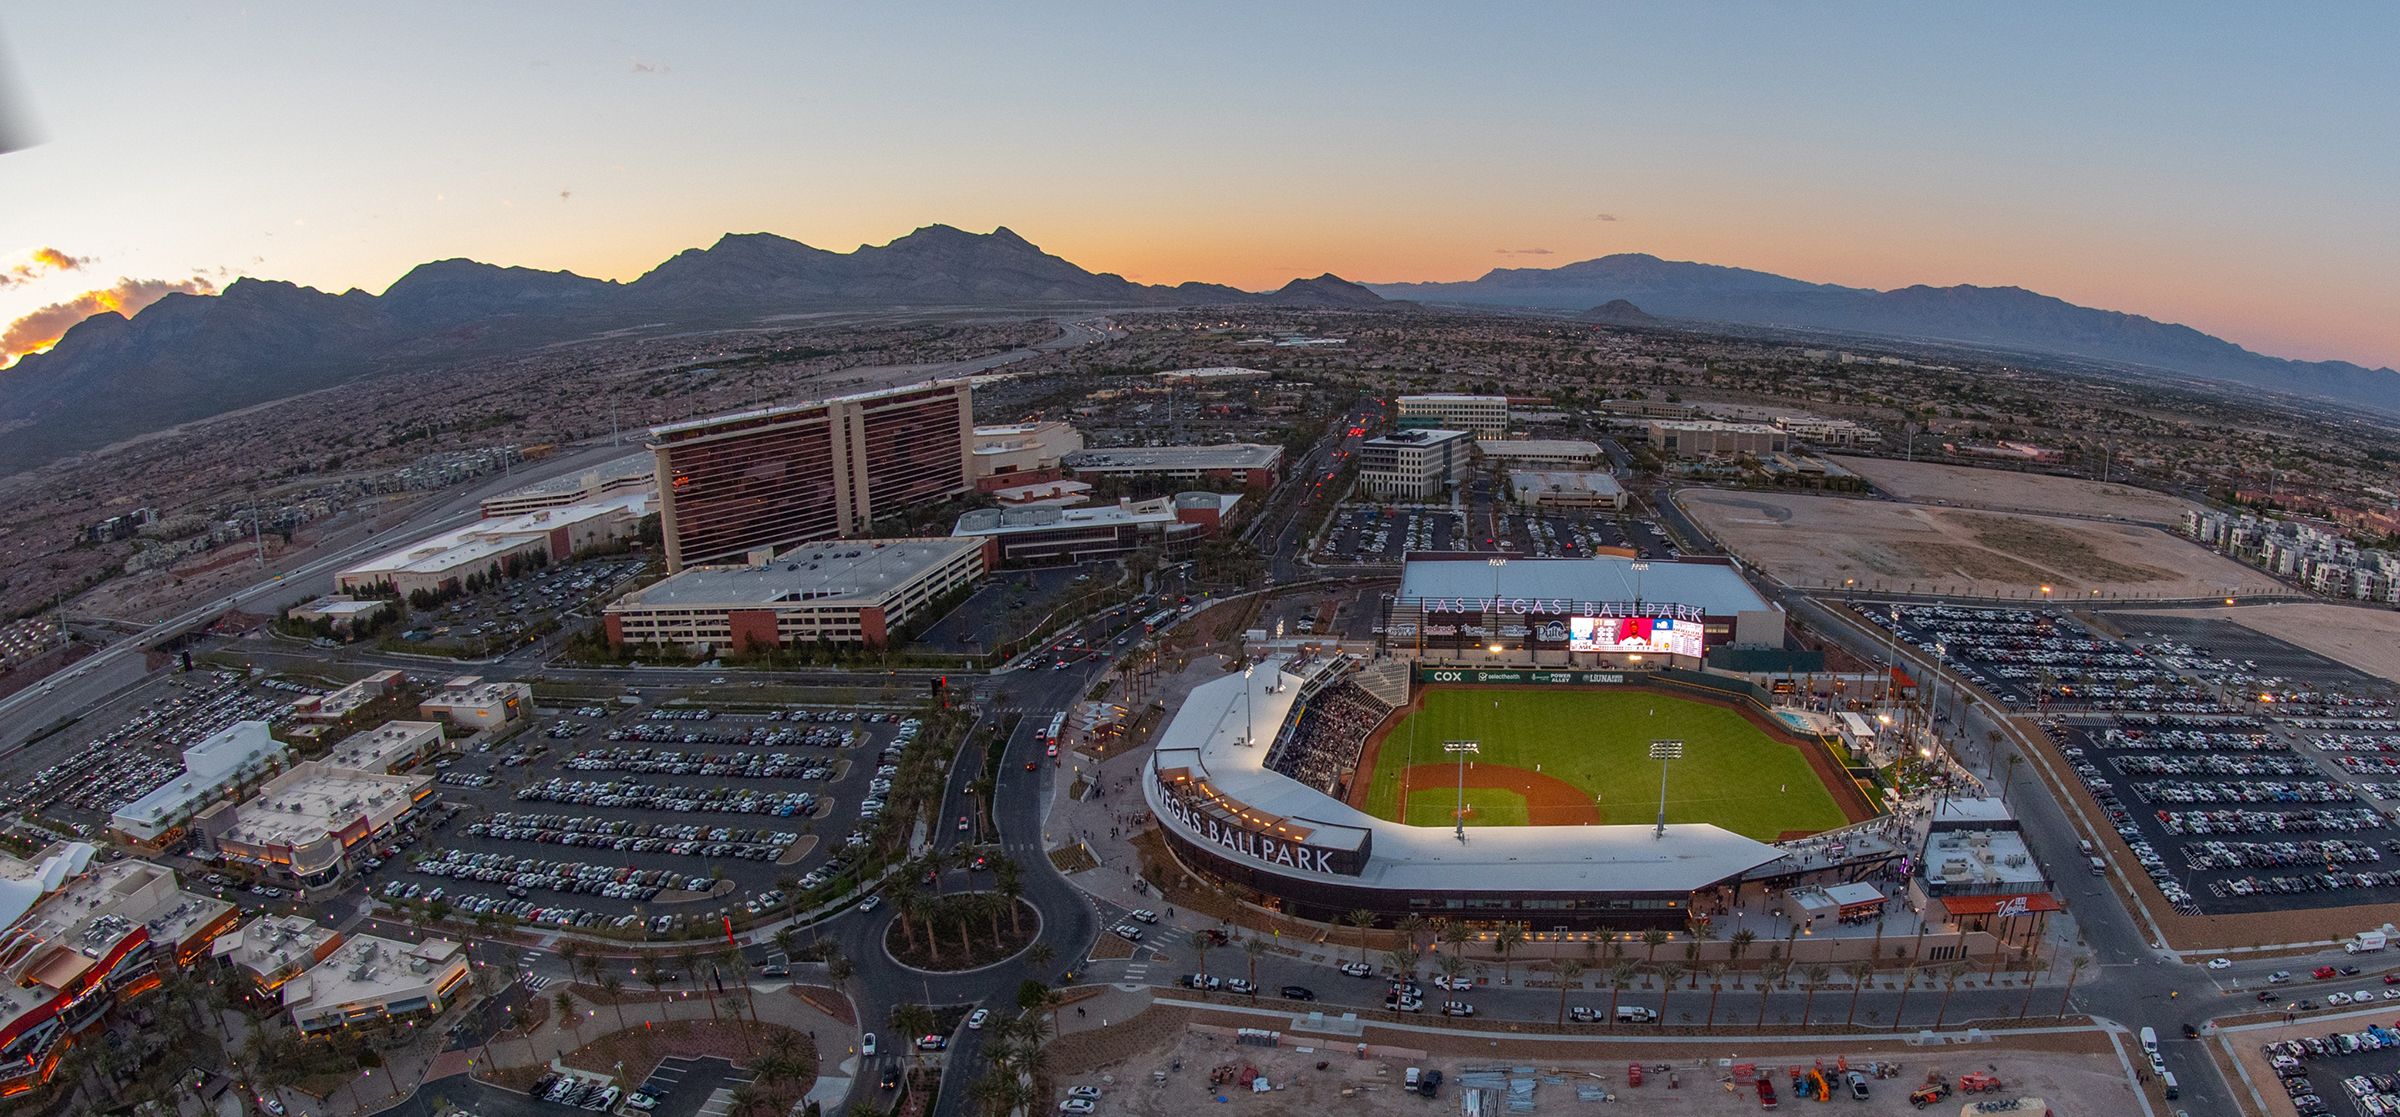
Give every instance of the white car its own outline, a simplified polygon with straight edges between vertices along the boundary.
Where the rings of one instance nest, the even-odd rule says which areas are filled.
[[[658,1100],[645,1093],[637,1092],[625,1099],[627,1107],[635,1110],[647,1112],[653,1110],[660,1104]]]
[[[1129,912],[1129,917],[1137,921],[1147,924],[1157,924],[1161,919],[1156,912],[1148,909],[1137,909]]]
[[[1474,983],[1471,977],[1462,976],[1457,978],[1437,974],[1432,978],[1432,982],[1436,988],[1457,991],[1472,988]]]
[[[979,1008],[970,1014],[965,1023],[966,1028],[970,1030],[980,1030],[988,1020],[990,1014],[987,1008]]]
[[[873,1056],[877,1054],[877,1036],[873,1033],[865,1033],[862,1037],[860,1044],[860,1051],[863,1056]]]
[[[1097,1100],[1102,1097],[1103,1093],[1100,1087],[1088,1085],[1078,1085],[1069,1087],[1067,1092],[1070,1097]]]
[[[1084,1115],[1093,1114],[1096,1110],[1096,1105],[1091,1099],[1072,1097],[1059,1102],[1058,1111],[1063,1113]]]
[[[871,894],[860,903],[859,910],[863,913],[871,912],[877,909],[882,903],[882,897],[878,894]]]
[[[1340,965],[1340,972],[1348,976],[1363,978],[1372,976],[1374,970],[1369,964],[1362,962],[1351,962]]]
[[[2221,957],[2211,958],[2205,965],[2209,970],[2221,970],[2230,969],[2232,965],[2231,960]]]
[[[2325,1003],[2330,1006],[2348,1005],[2352,999],[2349,994],[2342,992],[2334,992],[2326,996]]]

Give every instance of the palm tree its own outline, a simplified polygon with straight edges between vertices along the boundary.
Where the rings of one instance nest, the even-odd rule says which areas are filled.
[[[1728,940],[1730,960],[1737,965],[1755,942],[1757,937],[1756,932],[1744,928],[1735,932]]]
[[[1728,963],[1710,963],[1707,969],[1711,979],[1711,995],[1704,1028],[1712,1028],[1718,999],[1722,991],[1724,978],[1729,968]]]
[[[969,1087],[968,1095],[989,1117],[1005,1117],[1015,1111],[1016,1092],[1013,1075],[1000,1068],[995,1059],[993,1069],[978,1079]]]
[[[1405,943],[1385,953],[1384,957],[1395,977],[1413,981],[1416,976],[1416,968],[1421,959],[1419,951]]]
[[[1358,908],[1347,913],[1344,920],[1359,931],[1359,961],[1363,964],[1366,959],[1367,947],[1367,933],[1377,921],[1376,913],[1370,909]]]
[[[1672,993],[1676,982],[1684,974],[1684,967],[1678,963],[1668,962],[1655,967],[1661,980],[1662,994],[1658,1025],[1663,1029],[1667,1020],[1667,1002]]]
[[[2063,990],[2057,1015],[2064,1017],[2067,1013],[2068,1002],[2075,983],[2080,974],[2090,963],[2090,956],[2079,955],[2070,959],[2070,978]]]
[[[1900,1024],[1904,1013],[1907,1001],[1912,991],[1916,974],[1914,967],[1909,967],[1904,969],[1901,995],[1896,1005],[1892,1022],[1896,1027]]]
[[[1063,1005],[1064,998],[1058,991],[1038,981],[1028,980],[1021,983],[1017,1001],[1021,1014],[1016,1026],[1020,1040],[1037,1048],[1045,1038],[1043,1013],[1050,1015],[1047,1024],[1049,1032],[1054,1034],[1057,1030],[1058,1022],[1056,1014]]]
[[[1039,970],[1048,966],[1056,957],[1055,949],[1046,942],[1035,942],[1027,949],[1026,956],[1027,960],[1034,969]]]
[[[932,961],[939,963],[942,959],[938,930],[932,923],[938,906],[934,898],[920,893],[915,893],[907,896],[904,905],[900,907],[904,929],[912,917],[924,923],[925,929],[926,948]]]
[[[784,896],[787,921],[797,920],[797,907],[802,891],[801,881],[798,876],[786,873],[778,875],[775,882],[776,889]],[[778,939],[779,948],[785,949],[787,961],[789,957],[789,948]],[[788,926],[779,930],[778,935],[783,930],[790,930]]]
[[[1856,961],[1845,968],[1853,983],[1853,994],[1845,1020],[1845,1028],[1853,1026],[1859,995],[1868,985],[1875,973],[1875,967],[1871,961]]]
[[[1803,1016],[1800,1026],[1804,1029],[1808,1027],[1813,1009],[1813,998],[1818,990],[1831,974],[1830,968],[1820,963],[1812,963],[1803,968],[1804,986],[1805,991]]]
[[[1670,936],[1665,930],[1657,928],[1650,928],[1641,933],[1640,940],[1647,949],[1645,961],[1655,962],[1655,953],[1658,947],[1669,941]]]
[[[993,864],[996,891],[1008,901],[1008,909],[1013,933],[1022,936],[1021,919],[1022,908],[1021,899],[1024,893],[1023,868],[1014,858],[1001,857]]]
[[[575,1000],[568,991],[562,989],[555,995],[552,1003],[559,1016],[558,1027],[564,1030],[569,1030],[576,1040],[576,1046],[580,1047],[580,1019],[575,1009]]]
[[[1454,954],[1440,956],[1437,960],[1437,968],[1446,980],[1453,993],[1462,973],[1468,968],[1468,964],[1461,958]]]
[[[1504,984],[1512,983],[1513,976],[1512,955],[1514,950],[1526,941],[1527,927],[1523,922],[1509,921],[1499,925],[1495,932],[1495,946],[1504,965]]]
[[[600,977],[600,988],[610,999],[622,1032],[626,1027],[623,1016],[621,997],[625,982],[611,970]]]
[[[1248,963],[1248,977],[1253,1003],[1258,996],[1257,969],[1259,958],[1270,951],[1266,941],[1254,934],[1244,940],[1242,948]]]
[[[1462,923],[1454,920],[1444,920],[1439,922],[1439,938],[1442,943],[1451,947],[1454,957],[1463,950],[1463,945],[1474,937],[1472,932]]]
[[[1194,937],[1191,941],[1192,950],[1196,961],[1196,972],[1204,977],[1208,975],[1207,957],[1213,946],[1211,939],[1205,933]]]
[[[892,1028],[897,1032],[908,1053],[908,1060],[912,1074],[916,1067],[919,1051],[916,1041],[917,1037],[927,1034],[934,1024],[934,1017],[930,1009],[923,1005],[912,1003],[903,1003],[893,1007],[889,1015]]]
[[[1619,1022],[1618,1012],[1622,991],[1632,983],[1639,971],[1636,964],[1621,961],[1612,966],[1609,978],[1611,994],[1609,1019],[1611,1024]]]
[[[1566,1014],[1566,997],[1568,989],[1573,986],[1579,986],[1586,971],[1584,963],[1572,958],[1559,961],[1555,967],[1559,996],[1557,1019],[1557,1025],[1563,1027]]]
[[[916,945],[915,919],[925,908],[919,902],[920,890],[913,875],[904,867],[883,888],[885,899],[895,910],[906,940],[912,950]]]
[[[995,789],[994,781],[987,777],[979,775],[968,782],[965,789],[974,802],[976,810],[976,834],[981,835],[986,827],[989,799]]]
[[[1760,999],[1758,1013],[1753,1025],[1762,1027],[1770,993],[1774,986],[1784,976],[1785,968],[1780,962],[1770,962],[1761,968]]]
[[[794,927],[787,925],[776,930],[772,938],[782,958],[788,963],[793,961],[798,938],[797,931]]]
[[[1965,962],[1958,962],[1944,967],[1941,976],[1945,984],[1945,991],[1932,1028],[1939,1031],[1946,1017],[1947,1006],[1959,981],[1969,972],[1970,968]]]
[[[1405,944],[1411,947],[1421,948],[1424,944],[1424,937],[1432,925],[1424,918],[1413,913],[1403,917],[1396,923],[1394,928]]]

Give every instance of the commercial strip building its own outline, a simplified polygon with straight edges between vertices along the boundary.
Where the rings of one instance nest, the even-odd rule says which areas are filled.
[[[1109,477],[1142,478],[1199,483],[1233,483],[1254,491],[1273,487],[1284,457],[1280,446],[1244,443],[1084,450],[1067,456],[1063,464],[1075,477],[1089,481]]]
[[[212,954],[222,964],[250,980],[259,994],[276,994],[284,984],[329,956],[343,940],[340,934],[303,915],[266,915],[260,917],[213,941]]]
[[[242,721],[229,726],[183,751],[184,772],[154,790],[115,809],[110,818],[110,833],[120,840],[149,849],[165,848],[181,838],[189,821],[212,801],[229,791],[278,768],[288,759],[289,747],[271,736],[267,721]]]
[[[438,593],[461,586],[470,575],[503,572],[511,561],[562,561],[579,551],[632,538],[650,509],[650,492],[622,493],[590,502],[564,505],[497,519],[483,520],[420,541],[340,572],[335,581],[340,592],[384,589],[404,596],[420,591]]]
[[[140,859],[100,862],[97,846],[62,841],[27,860],[0,853],[0,1015],[0,1098],[23,1093],[47,1081],[76,1037],[100,1023],[112,1007],[156,989],[165,970],[186,966],[209,951],[212,940],[234,923],[237,910],[226,901],[181,890],[171,869]]]
[[[1519,469],[1508,473],[1511,495],[1524,508],[1539,510],[1562,509],[1608,509],[1621,511],[1627,506],[1627,495],[1613,473],[1600,471],[1548,471]]]
[[[317,963],[281,985],[282,1001],[298,1032],[313,1035],[341,1028],[439,1013],[467,982],[470,964],[464,947],[455,941],[435,937],[411,944],[360,933],[349,938]]]
[[[1056,481],[1061,475],[1063,458],[1084,448],[1083,435],[1064,421],[1046,420],[1029,423],[980,426],[973,428],[972,473],[977,489],[986,492],[1036,482]]]
[[[974,490],[971,386],[967,380],[945,380],[662,426],[651,431],[669,572],[808,542],[867,533],[876,519]]]
[[[1195,687],[1156,738],[1156,749],[1144,768],[1141,791],[1169,847],[1183,864],[1239,891],[1244,899],[1305,918],[1332,922],[1357,909],[1373,912],[1386,924],[1411,915],[1471,921],[1522,921],[1535,931],[1681,929],[1688,925],[1692,896],[1784,856],[1780,849],[1707,824],[1669,824],[1661,836],[1649,825],[1479,827],[1465,843],[1448,827],[1410,826],[1379,819],[1268,767],[1289,728],[1314,696],[1348,676],[1351,662],[1345,656],[1306,662],[1277,656],[1246,670]]]
[[[1777,648],[1783,645],[1787,618],[1725,561],[1703,558],[1646,561],[1617,557],[1531,559],[1488,554],[1436,552],[1407,558],[1399,589],[1385,605],[1382,639],[1386,652],[1423,663],[1485,667],[1550,666],[1607,668],[1700,667],[1710,649],[1724,646]]]
[[[1529,467],[1587,468],[1598,465],[1602,459],[1603,451],[1599,444],[1585,440],[1500,440],[1478,439],[1477,449],[1485,459],[1496,467],[1524,466]]]
[[[1195,491],[1141,501],[1121,500],[1114,504],[1072,509],[1052,506],[972,510],[962,515],[954,526],[953,538],[990,541],[997,565],[1014,567],[1065,564],[1117,556],[1152,547],[1164,554],[1179,554],[1217,532],[1242,499],[1240,495]]]
[[[1234,366],[1216,366],[1210,367],[1170,370],[1155,374],[1158,379],[1170,382],[1183,382],[1204,383],[1262,379],[1271,379],[1276,375],[1273,371]]]
[[[371,619],[389,610],[391,606],[388,601],[372,598],[363,599],[341,594],[335,594],[316,598],[292,608],[287,614],[290,619],[312,625],[320,621],[327,622],[335,633],[348,633],[360,623]]]
[[[1788,433],[1794,441],[1822,448],[1852,448],[1880,445],[1881,432],[1851,420],[1828,418],[1810,415],[1782,415],[1775,418],[1774,425]]]
[[[1407,429],[1361,442],[1357,458],[1359,488],[1371,499],[1393,501],[1420,501],[1438,498],[1465,477],[1471,465],[1472,434],[1468,431],[1452,429]]]
[[[1788,451],[1792,436],[1778,427],[1763,424],[1697,420],[1693,421],[1651,421],[1647,426],[1649,447],[1677,457],[1695,458],[1743,455],[1758,457]]]
[[[1987,931],[2009,943],[2038,940],[2049,916],[2063,907],[2041,862],[2032,854],[2018,821],[1999,798],[1940,798],[1930,812],[1924,846],[1908,882],[1911,898],[1930,921],[1948,921],[1962,932]]]
[[[976,584],[996,563],[997,545],[981,538],[939,537],[811,543],[751,565],[693,567],[620,599],[605,610],[603,621],[611,645],[661,645],[705,653],[740,653],[816,642],[886,648],[909,624],[928,617],[929,608]]]
[[[1397,426],[1403,430],[1429,429],[1469,431],[1476,438],[1502,440],[1509,436],[1509,405],[1507,396],[1436,393],[1397,396]]]
[[[655,457],[646,451],[637,451],[578,472],[521,486],[482,500],[481,515],[488,520],[577,504],[597,502],[623,493],[654,493],[656,486]]]
[[[445,681],[443,688],[419,702],[419,716],[429,720],[446,720],[453,725],[472,731],[497,729],[533,715],[533,698],[531,685],[512,681],[489,682],[477,676],[461,676]]]
[[[1064,506],[1084,503],[1092,498],[1093,486],[1086,482],[1070,480],[1056,480],[1016,485],[990,490],[989,495],[1004,507],[1020,507],[1042,505]]]
[[[404,673],[397,670],[384,670],[325,694],[303,697],[292,704],[293,713],[301,720],[327,722],[340,720],[377,700],[397,693],[405,678]]]
[[[440,749],[445,738],[442,725],[431,721],[391,721],[373,729],[353,734],[337,743],[322,759],[327,766],[380,774],[393,774],[409,770]]]
[[[431,775],[393,775],[371,770],[335,766],[320,760],[304,760],[262,785],[254,795],[240,802],[218,801],[198,813],[190,823],[197,843],[227,861],[248,866],[303,891],[333,884],[344,876],[355,851],[362,860],[374,841],[435,794]]]

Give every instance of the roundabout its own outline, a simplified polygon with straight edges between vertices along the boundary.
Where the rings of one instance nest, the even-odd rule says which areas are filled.
[[[883,951],[894,962],[909,969],[927,973],[956,974],[985,969],[1016,957],[1041,936],[1044,918],[1038,908],[1022,900],[1012,900],[990,892],[959,892],[919,898],[916,902],[896,909],[882,936]]]

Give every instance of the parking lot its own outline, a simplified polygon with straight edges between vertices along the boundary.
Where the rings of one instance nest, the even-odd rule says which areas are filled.
[[[424,610],[412,610],[408,626],[393,637],[396,644],[465,650],[481,654],[488,649],[519,642],[541,622],[577,612],[591,613],[594,602],[608,599],[640,575],[650,560],[640,557],[610,556],[544,568]]]
[[[2263,648],[2259,635],[2231,625],[2244,639],[2230,646],[2203,645],[2180,638],[2202,630],[2137,627],[2121,640],[2078,623],[2062,610],[1870,605],[1862,611],[1901,640],[1944,655],[1952,669],[2010,706],[2037,706],[2050,715],[2044,728],[2126,844],[2136,864],[2178,909],[2189,914],[2220,914],[2400,902],[2400,834],[2390,802],[2400,799],[2400,726],[2386,697],[2352,685],[2375,682],[2357,673],[2330,669],[2294,649]]]
[[[1396,565],[1410,552],[1467,552],[1499,550],[1534,557],[1588,557],[1601,548],[1630,548],[1644,558],[1675,558],[1677,553],[1654,523],[1606,511],[1554,510],[1531,512],[1511,503],[1496,502],[1471,490],[1454,504],[1406,505],[1344,504],[1337,509],[1314,558],[1322,564]]]
[[[443,902],[463,916],[504,916],[535,925],[605,927],[668,935],[680,924],[775,912],[785,903],[782,880],[810,889],[838,874],[880,813],[900,754],[918,734],[917,722],[901,712],[781,705],[740,710],[674,706],[622,710],[592,705],[565,709],[491,752],[466,754],[439,766],[437,777],[449,806],[417,841],[403,840],[376,852],[381,865],[364,874],[374,895],[388,901]]]
[[[1115,562],[1093,562],[1069,567],[1001,572],[986,580],[967,600],[925,629],[915,642],[925,650],[945,654],[969,654],[985,652],[1023,634],[1022,629],[1053,611],[1061,601],[1083,594],[1120,576]]]
[[[232,671],[215,671],[176,676],[145,687],[122,707],[108,712],[119,720],[91,719],[106,728],[96,733],[77,725],[28,755],[35,759],[58,758],[38,770],[11,772],[12,787],[3,802],[7,810],[30,809],[57,820],[98,828],[116,806],[150,792],[182,772],[181,751],[240,720],[278,720],[289,701],[322,690],[309,685],[271,678],[253,686]]]

